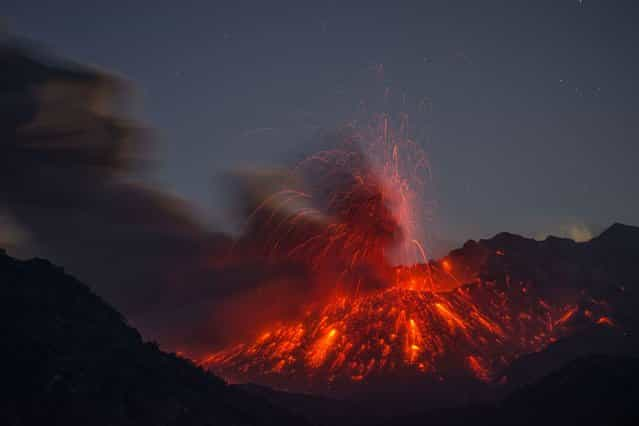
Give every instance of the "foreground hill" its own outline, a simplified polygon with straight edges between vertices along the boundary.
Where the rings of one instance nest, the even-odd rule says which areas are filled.
[[[398,395],[378,394],[378,398],[343,401],[285,393],[254,386],[229,386],[217,377],[172,354],[161,352],[155,344],[143,342],[138,332],[126,323],[123,317],[81,283],[45,260],[18,261],[0,251],[0,332],[4,340],[0,360],[3,370],[0,424],[14,425],[47,424],[133,425],[300,425],[308,421],[318,425],[446,425],[581,424],[635,424],[639,413],[639,362],[635,329],[638,322],[635,267],[639,253],[639,229],[616,224],[592,242],[581,244],[554,238],[540,243],[507,234],[468,245],[450,256],[458,266],[481,258],[476,270],[496,283],[531,282],[549,290],[548,297],[553,297],[553,283],[563,284],[562,290],[592,293],[606,301],[614,315],[614,326],[598,325],[548,346],[545,350],[521,357],[502,373],[507,385],[501,387],[504,397],[492,402],[458,399],[453,409],[430,407],[428,397],[405,393],[400,397],[411,404],[395,405]],[[458,395],[464,395],[465,389],[457,388]]]
[[[230,387],[213,375],[174,355],[162,352],[152,343],[144,343],[135,329],[129,326],[118,312],[106,304],[87,287],[45,260],[17,261],[0,250],[0,333],[3,343],[0,359],[3,371],[2,378],[3,397],[0,403],[0,425],[73,425],[269,425],[304,424],[302,420],[273,407],[260,398]]]
[[[516,390],[499,402],[466,404],[436,409],[425,409],[418,404],[408,409],[384,409],[382,401],[374,405],[363,401],[333,400],[316,396],[291,394],[253,385],[242,385],[243,390],[265,397],[275,404],[307,416],[317,425],[414,426],[429,425],[436,426],[489,425],[493,426],[574,425],[639,425],[639,357],[622,356],[591,355],[573,360],[539,380]]]
[[[537,382],[515,392],[498,404],[485,404],[466,407],[437,410],[382,420],[378,425],[413,426],[427,424],[444,426],[479,425],[527,426],[540,425],[635,425],[639,420],[639,358],[630,357],[590,356],[575,360]]]

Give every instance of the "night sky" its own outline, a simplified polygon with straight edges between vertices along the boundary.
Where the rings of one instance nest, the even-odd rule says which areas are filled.
[[[218,177],[231,169],[284,163],[313,148],[313,137],[322,129],[332,129],[349,120],[360,101],[374,98],[387,87],[395,97],[407,97],[405,108],[431,161],[438,207],[432,226],[442,239],[457,241],[508,231],[534,236],[595,230],[615,221],[639,224],[638,172],[639,100],[638,2],[632,1],[557,0],[526,2],[502,1],[418,2],[400,7],[394,2],[303,6],[299,2],[275,5],[268,1],[224,7],[217,1],[111,1],[107,2],[10,0],[3,2],[2,14],[12,32],[45,45],[55,53],[80,62],[94,64],[131,80],[138,92],[137,114],[155,131],[159,142],[158,165],[145,180],[188,199],[202,211],[202,219],[224,227],[224,191]],[[421,101],[430,105],[427,111],[416,107]]]

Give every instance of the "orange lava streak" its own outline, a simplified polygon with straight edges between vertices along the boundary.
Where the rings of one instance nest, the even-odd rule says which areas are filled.
[[[421,332],[414,319],[411,318],[408,323],[407,327],[406,338],[406,346],[405,350],[407,359],[409,363],[414,363],[418,359],[420,351],[422,350],[421,345],[424,345],[423,340]]]
[[[483,361],[478,357],[473,355],[469,355],[466,359],[468,363],[469,368],[478,379],[484,381],[490,381],[490,373],[488,369],[483,365]]]
[[[335,328],[331,328],[329,332],[324,336],[317,340],[317,341],[313,346],[308,354],[307,359],[308,365],[315,368],[319,367],[323,364],[332,345],[335,340],[337,334],[337,330]]]
[[[462,319],[454,313],[441,303],[435,303],[435,306],[441,315],[445,318],[447,322],[453,330],[457,327],[465,331],[467,327]]]
[[[614,321],[611,318],[604,316],[602,317],[601,317],[597,320],[597,324],[600,324],[609,326],[613,326],[615,325]]]
[[[565,323],[572,318],[574,314],[578,311],[578,307],[574,306],[567,311],[555,322],[554,326],[559,326]]]

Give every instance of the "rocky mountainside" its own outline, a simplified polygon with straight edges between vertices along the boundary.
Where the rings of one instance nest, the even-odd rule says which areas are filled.
[[[17,261],[0,251],[0,334],[3,342],[0,357],[3,396],[0,403],[0,425],[73,425],[269,425],[304,424],[303,420],[288,415],[284,410],[273,407],[263,399],[228,386],[220,379],[175,355],[163,352],[153,343],[144,342],[136,330],[127,324],[125,319],[86,286],[45,260]]]

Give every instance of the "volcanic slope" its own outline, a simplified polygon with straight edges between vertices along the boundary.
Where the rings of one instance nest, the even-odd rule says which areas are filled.
[[[551,237],[541,242],[502,232],[490,240],[471,241],[445,258],[430,265],[432,270],[447,270],[466,283],[448,291],[436,292],[415,288],[400,280],[386,289],[367,294],[340,298],[327,304],[310,308],[302,319],[274,326],[252,342],[239,344],[213,354],[204,361],[212,370],[233,381],[252,382],[289,390],[331,394],[350,393],[355,389],[370,392],[373,387],[386,388],[392,383],[420,382],[425,383],[465,379],[494,383],[512,379],[503,373],[514,361],[527,354],[539,352],[571,335],[608,334],[606,329],[622,337],[635,327],[633,304],[637,302],[635,276],[630,265],[636,265],[637,227],[616,224],[590,242],[580,244],[570,240]],[[576,356],[589,352],[574,348],[567,352]]]

